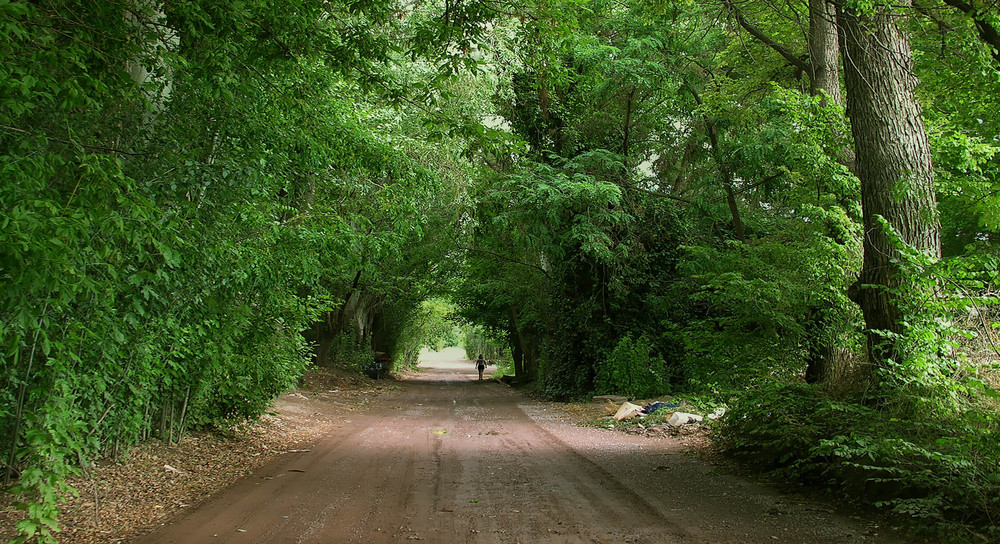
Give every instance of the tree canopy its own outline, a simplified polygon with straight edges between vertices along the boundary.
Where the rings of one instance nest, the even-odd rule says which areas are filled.
[[[481,328],[476,344],[511,361],[516,375],[557,400],[611,392],[643,399],[670,392],[704,396],[746,415],[725,426],[724,443],[737,453],[796,478],[849,482],[857,472],[918,490],[904,497],[868,497],[933,529],[966,522],[993,530],[997,478],[995,342],[1000,111],[1000,18],[995,5],[979,0],[916,0],[898,3],[814,0],[777,4],[755,0],[597,0],[396,2],[392,1],[43,2],[0,1],[0,350],[0,466],[30,515],[18,526],[24,541],[52,541],[65,478],[148,438],[177,441],[186,430],[256,417],[311,364],[364,368],[381,351],[398,366],[414,363],[421,345],[445,326],[440,314],[450,299],[456,319]]]

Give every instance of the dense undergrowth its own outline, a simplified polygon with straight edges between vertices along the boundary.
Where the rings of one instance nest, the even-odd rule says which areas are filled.
[[[1000,531],[994,521],[1000,501],[1000,450],[997,439],[1000,435],[993,406],[970,406],[960,411],[916,409],[894,394],[898,401],[886,403],[886,399],[850,397],[836,400],[811,386],[790,384],[755,388],[734,402],[723,426],[716,432],[722,447],[736,458],[770,474],[774,478],[830,489],[856,502],[875,507],[892,514],[895,523],[921,530],[950,542],[996,540]]]

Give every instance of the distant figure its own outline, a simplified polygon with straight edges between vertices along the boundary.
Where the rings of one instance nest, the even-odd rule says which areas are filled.
[[[482,381],[483,379],[483,374],[485,369],[487,365],[487,361],[484,359],[483,354],[480,353],[477,359],[476,364],[479,376],[479,380]]]
[[[391,365],[391,359],[389,355],[383,352],[375,352],[375,357],[373,362],[365,369],[365,373],[369,378],[377,380],[382,378]]]

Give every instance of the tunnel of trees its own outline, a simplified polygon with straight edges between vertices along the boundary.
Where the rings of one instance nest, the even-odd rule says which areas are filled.
[[[827,484],[947,534],[998,534],[1000,436],[996,399],[998,254],[992,241],[1000,223],[1000,18],[996,4],[982,0],[798,0],[632,0],[448,0],[425,3],[384,0],[0,1],[0,471],[30,514],[19,528],[29,541],[50,541],[66,477],[149,438],[176,442],[184,431],[258,416],[311,365],[360,365],[382,351],[397,365],[413,364],[428,334],[426,299],[446,296],[461,321],[479,327],[485,343],[511,361],[516,376],[555,400],[609,392],[639,398],[678,391],[729,406],[732,416],[717,434],[722,447],[784,477]]]

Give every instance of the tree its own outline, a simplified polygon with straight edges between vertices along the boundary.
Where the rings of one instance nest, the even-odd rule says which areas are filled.
[[[895,346],[896,338],[904,332],[898,290],[905,280],[898,263],[902,253],[892,238],[897,235],[902,243],[932,257],[940,257],[941,245],[934,184],[934,174],[927,134],[915,95],[916,80],[909,41],[899,24],[899,12],[881,5],[870,9],[844,6],[839,16],[845,37],[844,63],[847,92],[847,114],[850,119],[857,157],[857,175],[861,182],[864,235],[864,258],[856,295],[865,319],[872,363],[883,369],[889,360],[899,361],[901,354]]]
[[[406,349],[398,340],[423,296],[433,291],[451,236],[455,176],[439,175],[435,168],[458,157],[457,147],[435,150],[417,130],[424,113],[404,109],[406,85],[396,71],[398,51],[424,46],[428,55],[414,55],[432,67],[414,77],[433,91],[444,85],[433,63],[453,56],[437,37],[404,32],[393,2],[285,2],[280,12],[269,2],[8,2],[0,4],[0,171],[0,277],[13,288],[0,292],[0,447],[5,484],[17,479],[30,515],[18,528],[39,541],[51,540],[64,479],[103,455],[115,456],[150,436],[176,442],[186,430],[260,416],[274,397],[291,385],[309,362],[309,343],[300,333],[343,298],[366,298],[356,345]],[[439,19],[438,5],[420,13],[426,23]],[[462,40],[465,28],[449,35]]]

